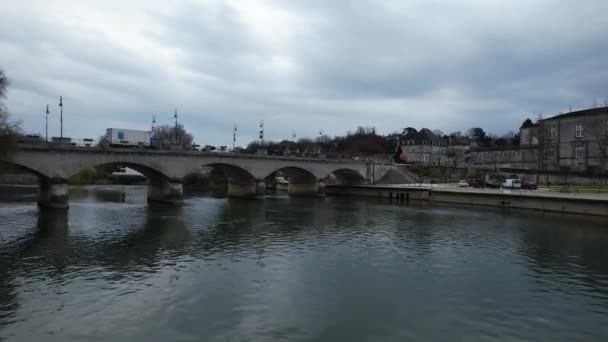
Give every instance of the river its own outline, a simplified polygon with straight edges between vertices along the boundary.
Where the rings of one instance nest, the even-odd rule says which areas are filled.
[[[386,200],[354,198],[290,198],[278,196],[264,200],[238,200],[200,196],[187,197],[182,208],[146,205],[144,187],[73,187],[68,212],[40,211],[33,202],[35,196],[26,190],[2,192],[0,207],[0,339],[7,341],[454,341],[608,341],[608,220],[599,218],[491,208],[392,203]]]

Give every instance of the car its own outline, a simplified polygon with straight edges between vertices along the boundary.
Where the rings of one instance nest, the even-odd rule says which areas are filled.
[[[469,184],[467,180],[460,180],[458,183],[458,187],[469,187]]]
[[[494,179],[491,179],[486,181],[485,186],[487,188],[491,188],[496,189],[500,188],[501,184],[502,183],[498,180]]]
[[[479,179],[471,179],[473,180],[469,180],[469,185],[470,187],[479,188],[483,188],[484,186],[484,184],[483,180]]]
[[[521,189],[522,185],[519,179],[507,179],[502,183],[501,187],[503,188],[510,189]]]
[[[538,188],[536,183],[534,182],[522,182],[521,187],[522,189],[533,190],[537,190]]]

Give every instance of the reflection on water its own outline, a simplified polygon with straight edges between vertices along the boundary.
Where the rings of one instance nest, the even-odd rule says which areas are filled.
[[[608,222],[604,219],[485,208],[394,204],[375,200],[339,198],[311,199],[278,197],[262,201],[191,196],[186,199],[184,207],[148,206],[145,202],[146,187],[89,187],[72,189],[70,211],[39,211],[34,204],[16,200],[0,203],[0,336],[9,341],[86,341],[254,340],[374,341],[385,340],[570,340],[601,341],[608,339]]]

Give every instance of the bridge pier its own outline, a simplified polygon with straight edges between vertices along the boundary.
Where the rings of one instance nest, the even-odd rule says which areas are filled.
[[[66,209],[69,207],[68,200],[69,187],[66,179],[42,179],[39,184],[39,191],[37,203],[40,207],[58,209]]]
[[[166,180],[161,180],[159,181],[151,181],[148,185],[148,193],[147,198],[148,202],[154,202],[178,205],[181,205],[183,202],[183,187],[181,182]]]
[[[291,183],[290,181],[288,188],[288,192],[289,196],[317,196],[321,197],[325,196],[325,181],[321,179],[317,181],[306,183]]]
[[[228,197],[240,198],[257,199],[264,199],[266,192],[266,184],[264,180],[235,181],[229,178],[228,185]]]

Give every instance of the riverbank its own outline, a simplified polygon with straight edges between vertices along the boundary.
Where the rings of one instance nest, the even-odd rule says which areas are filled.
[[[418,200],[457,204],[465,204],[479,206],[488,206],[523,209],[602,216],[608,216],[608,195],[604,194],[562,193],[543,191],[494,189],[485,189],[442,187],[408,186],[398,185],[369,186],[365,185],[357,186],[335,185],[328,185],[326,192],[330,195],[338,195],[376,197],[403,200]]]

